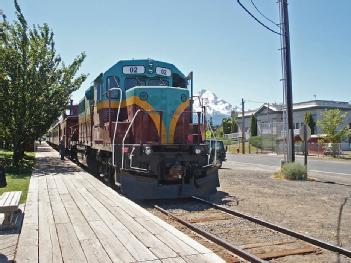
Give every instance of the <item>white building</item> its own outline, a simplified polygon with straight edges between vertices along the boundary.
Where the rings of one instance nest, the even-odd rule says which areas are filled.
[[[351,128],[351,106],[348,102],[344,102],[324,100],[313,100],[311,101],[301,102],[293,104],[293,117],[294,127],[297,131],[304,123],[304,117],[307,112],[311,112],[314,121],[316,122],[321,119],[323,111],[330,109],[339,109],[344,112],[348,112],[343,124],[338,128],[341,129],[347,127]],[[256,118],[259,127],[264,127],[273,128],[278,124],[282,124],[284,120],[284,116],[283,109],[282,105],[276,104],[263,104],[261,107],[254,111],[249,111],[244,113],[245,131],[248,132],[250,128],[251,124],[251,117],[253,114]],[[238,113],[237,121],[240,131],[242,126],[242,114]],[[317,124],[315,132],[317,134],[321,133],[320,126],[319,128]],[[259,129],[259,133],[264,132]]]

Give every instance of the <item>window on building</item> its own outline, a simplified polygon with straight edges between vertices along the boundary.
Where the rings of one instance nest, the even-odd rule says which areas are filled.
[[[299,129],[300,125],[299,127],[300,124],[299,123],[295,123],[295,129]]]

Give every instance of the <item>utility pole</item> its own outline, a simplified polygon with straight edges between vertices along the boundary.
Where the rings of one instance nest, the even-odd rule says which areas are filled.
[[[242,154],[245,154],[245,123],[244,112],[244,108],[245,102],[243,98],[242,99]]]
[[[288,9],[288,5],[287,0],[279,0],[280,8],[280,14],[281,34],[282,50],[281,48],[282,56],[282,65],[283,73],[284,87],[286,87],[286,91],[285,96],[286,96],[287,112],[287,120],[288,128],[287,132],[288,140],[288,162],[295,162],[294,138],[293,115],[293,109],[292,86],[291,61],[290,48],[289,26]]]

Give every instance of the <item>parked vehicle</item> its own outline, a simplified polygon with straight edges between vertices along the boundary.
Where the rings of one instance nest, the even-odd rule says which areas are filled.
[[[212,139],[208,139],[207,138],[206,143],[209,147],[210,155],[210,163],[214,163],[217,167],[221,168],[222,166],[223,161],[226,161],[226,155],[227,147],[224,147],[224,142],[220,140]]]

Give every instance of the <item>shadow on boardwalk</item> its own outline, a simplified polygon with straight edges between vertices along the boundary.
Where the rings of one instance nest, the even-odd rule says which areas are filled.
[[[9,260],[7,256],[1,253],[0,254],[0,263],[12,263],[16,262],[13,260]]]
[[[38,146],[37,148],[36,161],[37,162],[36,167],[40,167],[40,169],[35,169],[35,176],[44,176],[50,174],[71,174],[82,171],[79,167],[72,165],[70,160],[64,159],[66,160],[61,160],[60,158],[46,155],[45,153],[47,152],[53,152],[52,148],[47,146]],[[57,156],[59,156],[59,154],[57,151]]]

